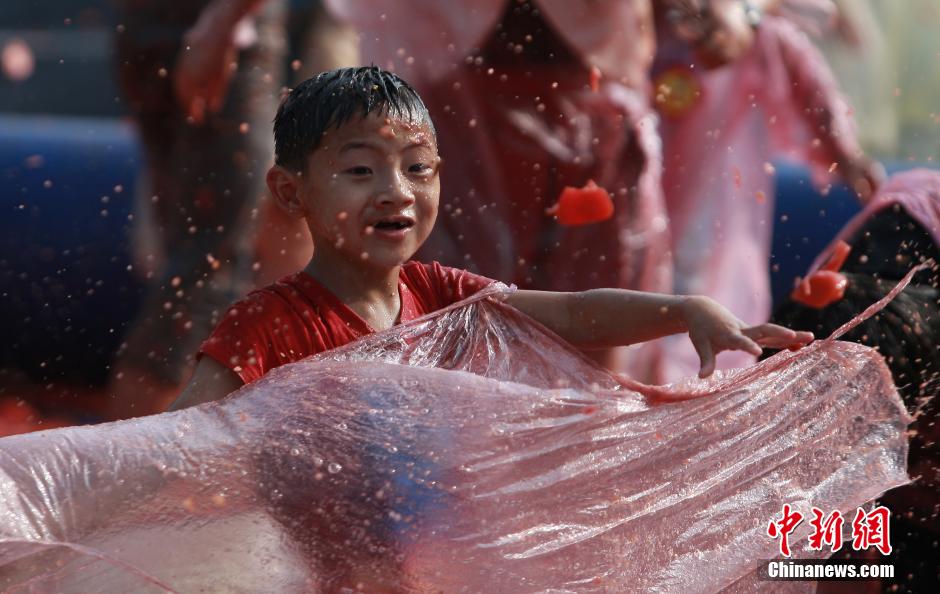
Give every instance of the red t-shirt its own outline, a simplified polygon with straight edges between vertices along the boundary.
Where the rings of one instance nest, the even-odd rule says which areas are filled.
[[[367,323],[333,294],[307,273],[299,272],[255,292],[233,305],[200,348],[199,357],[206,355],[233,371],[247,384],[261,377],[275,367],[344,345],[360,337],[375,332]],[[436,262],[429,264],[409,262],[401,267],[399,285],[401,301],[400,322],[406,322],[469,297],[494,281],[465,271],[442,266]]]

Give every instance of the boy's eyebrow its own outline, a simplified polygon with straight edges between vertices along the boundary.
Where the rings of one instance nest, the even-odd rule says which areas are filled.
[[[431,142],[424,138],[420,139],[422,140],[417,140],[408,144],[405,148],[406,149],[423,146],[429,147],[433,146]]]
[[[363,148],[369,149],[373,149],[377,148],[376,145],[366,141],[351,141],[346,143],[339,149],[339,153],[343,153],[352,150]]]
[[[340,154],[357,149],[371,149],[375,150],[380,148],[377,144],[364,140],[353,140],[344,144],[339,150]],[[426,139],[421,139],[410,143],[404,148],[405,150],[416,147],[425,146],[431,147],[431,143]]]

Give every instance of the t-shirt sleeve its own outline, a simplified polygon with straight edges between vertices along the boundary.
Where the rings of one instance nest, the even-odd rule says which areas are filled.
[[[426,277],[429,289],[434,297],[435,304],[437,309],[445,307],[469,297],[493,283],[494,280],[460,269],[443,266],[436,261],[429,264],[420,264],[422,271]]]
[[[257,291],[229,308],[222,319],[207,339],[203,342],[197,355],[197,360],[204,356],[208,356],[235,373],[247,384],[261,377],[272,365],[268,338],[265,331],[266,325],[274,300],[263,291]]]

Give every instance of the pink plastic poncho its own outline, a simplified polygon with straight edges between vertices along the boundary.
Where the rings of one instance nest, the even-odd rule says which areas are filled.
[[[663,115],[660,128],[663,141],[664,166],[663,183],[673,245],[675,293],[702,294],[716,299],[748,324],[763,323],[769,317],[771,301],[769,263],[774,211],[774,171],[769,162],[784,154],[811,164],[817,183],[831,182],[830,165],[838,160],[828,144],[816,142],[819,113],[830,113],[833,142],[839,143],[846,155],[859,151],[848,105],[843,100],[822,55],[800,29],[786,20],[768,14],[757,30],[753,46],[746,55],[734,63],[710,71],[697,65],[687,45],[673,38],[667,27],[663,27],[654,83],[682,80],[701,94],[681,109]],[[697,353],[686,342],[672,337],[665,340],[664,380],[673,381],[698,371]],[[741,367],[753,363],[753,357],[743,352],[723,353],[718,360],[719,368]]]
[[[481,47],[508,7],[517,0],[340,0],[325,0],[326,6],[338,17],[354,25],[360,34],[360,43],[364,62],[374,58],[379,66],[399,72],[410,82],[421,87],[428,82],[450,76],[472,51]],[[585,63],[598,67],[606,77],[623,82],[631,88],[646,88],[646,68],[651,60],[654,47],[651,25],[652,6],[650,0],[534,0],[531,4],[540,11],[546,22]]]
[[[60,429],[0,440],[0,588],[10,591],[181,592],[334,592],[349,584],[371,592],[753,592],[762,560],[777,556],[779,543],[765,534],[785,502],[808,515],[810,506],[847,513],[906,481],[907,416],[880,355],[862,346],[825,340],[794,353],[784,352],[747,371],[683,387],[649,389],[649,397],[627,389],[534,321],[489,297],[506,288],[492,287],[463,303],[315,357],[277,369],[224,400],[182,411],[98,426]],[[805,550],[809,528],[805,522],[788,539],[798,558],[821,555]],[[812,583],[766,583],[762,589],[807,590]],[[663,402],[692,395],[706,395],[693,400]]]

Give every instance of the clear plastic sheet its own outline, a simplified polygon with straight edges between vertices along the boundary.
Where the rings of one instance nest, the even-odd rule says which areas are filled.
[[[282,367],[221,401],[182,411],[98,426],[60,429],[0,440],[0,589],[11,592],[258,592],[340,592],[346,586],[368,592],[542,592],[754,591],[762,561],[776,556],[778,544],[765,531],[785,502],[807,513],[809,505],[845,513],[906,481],[907,417],[880,355],[859,345],[824,339],[798,352],[783,352],[750,369],[677,386],[631,390],[536,323],[498,300],[498,285],[465,302],[313,358]],[[798,557],[820,555],[802,550],[810,528],[803,523],[789,539]],[[761,590],[805,590],[813,584],[760,582]]]

